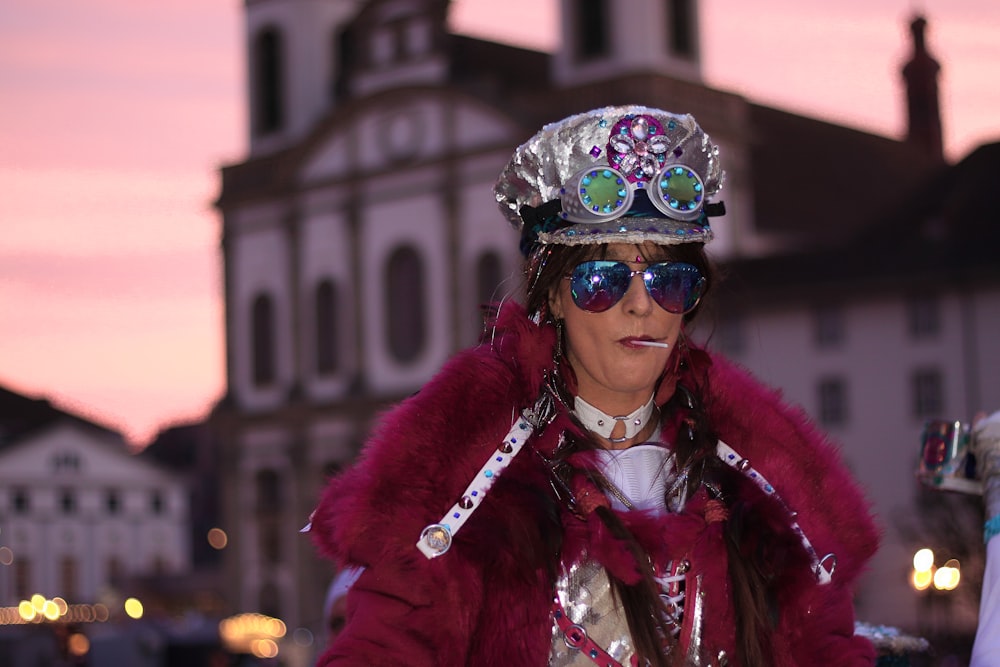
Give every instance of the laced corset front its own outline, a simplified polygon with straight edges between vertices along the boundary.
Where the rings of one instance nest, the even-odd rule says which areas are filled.
[[[613,599],[610,582],[604,568],[594,560],[585,559],[576,563],[563,563],[556,587],[553,603],[552,647],[549,664],[554,667],[594,664],[607,665],[631,665],[637,662],[623,609]],[[683,507],[684,498],[672,492],[677,475],[670,450],[658,442],[649,442],[622,450],[597,450],[597,466],[607,483],[607,496],[613,511],[646,511],[659,517]],[[675,637],[680,633],[683,618],[687,564],[683,560],[662,563],[653,562],[654,573],[667,613],[666,621]]]

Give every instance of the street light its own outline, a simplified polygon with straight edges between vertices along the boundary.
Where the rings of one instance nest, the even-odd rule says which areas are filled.
[[[144,610],[141,601],[133,597],[129,597],[124,603],[124,608],[125,612],[130,618],[138,620],[138,619],[142,618]]]
[[[918,591],[927,590],[932,584],[937,591],[950,591],[955,589],[959,584],[961,577],[959,560],[949,559],[942,567],[936,567],[934,563],[935,557],[933,551],[928,548],[921,548],[913,555],[913,569],[911,573],[911,585]]]

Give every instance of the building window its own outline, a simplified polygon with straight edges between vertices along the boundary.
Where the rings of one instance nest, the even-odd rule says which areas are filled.
[[[670,37],[670,51],[677,55],[689,58],[695,56],[695,41],[694,10],[690,0],[668,0],[667,14],[669,19],[668,31],[667,33]]]
[[[259,599],[259,608],[261,613],[276,618],[281,618],[281,613],[280,596],[277,586],[271,582],[267,582],[260,588]]]
[[[106,567],[107,582],[113,586],[119,586],[124,582],[125,570],[123,562],[116,556],[112,556],[107,560]]]
[[[486,252],[478,257],[475,268],[476,282],[477,312],[476,330],[481,331],[484,324],[484,316],[488,315],[490,305],[497,303],[502,296],[498,290],[503,279],[502,270],[502,262],[500,256],[494,252]]]
[[[105,505],[109,515],[116,515],[120,513],[122,508],[121,497],[119,491],[112,489],[108,489],[105,494]]]
[[[283,503],[283,491],[279,474],[275,470],[265,469],[257,472],[256,477],[256,487],[257,511],[261,513],[273,513],[280,509]]]
[[[579,0],[577,7],[578,11],[577,18],[577,55],[580,60],[596,59],[606,55],[609,49],[608,38],[611,33],[608,17],[606,0]]]
[[[269,385],[275,381],[275,323],[273,302],[270,296],[266,294],[260,294],[254,299],[252,307],[252,327],[251,331],[252,341],[253,382],[257,387]]]
[[[74,514],[77,509],[76,497],[74,492],[69,489],[64,489],[59,492],[59,507],[62,513],[68,515]]]
[[[414,361],[424,349],[426,336],[424,269],[420,256],[412,246],[401,246],[391,253],[387,264],[386,293],[388,347],[391,354],[397,361],[405,363]]]
[[[60,587],[61,595],[68,600],[75,600],[78,596],[78,562],[73,556],[63,556],[60,561]]]
[[[58,473],[63,472],[80,472],[80,460],[78,454],[71,452],[67,452],[54,455],[52,459],[52,465],[54,472]]]
[[[941,321],[939,300],[935,296],[921,295],[910,298],[907,303],[907,311],[908,329],[910,337],[915,340],[935,339],[939,334],[941,329]]]
[[[331,50],[333,60],[335,64],[331,71],[335,72],[334,78],[331,84],[332,97],[336,100],[343,99],[348,95],[351,67],[356,61],[355,53],[356,49],[354,32],[348,28],[333,34]]]
[[[429,22],[425,20],[411,20],[406,27],[406,43],[408,55],[416,57],[421,56],[430,51],[432,44],[432,35],[431,26]]]
[[[168,561],[161,555],[157,555],[153,557],[151,568],[152,575],[161,576],[168,574],[170,570]]]
[[[322,376],[334,374],[338,369],[338,355],[339,343],[337,335],[336,317],[338,308],[337,299],[337,292],[332,281],[327,279],[320,282],[316,289],[314,297],[315,319],[315,334],[316,368],[317,373]]]
[[[283,88],[284,48],[282,34],[275,28],[271,27],[263,30],[257,35],[253,49],[253,64],[255,80],[254,93],[254,107],[255,135],[264,135],[281,129],[284,122]]]
[[[258,525],[260,544],[260,553],[263,562],[269,565],[278,565],[281,561],[281,541],[280,522],[275,520],[266,520],[260,522]]]
[[[915,371],[911,377],[914,415],[919,418],[941,418],[944,414],[943,378],[941,371],[935,368],[923,368]]]
[[[481,255],[476,264],[476,280],[478,300],[481,305],[497,302],[498,297],[498,289],[502,280],[502,262],[497,252],[486,252]]]
[[[12,508],[15,514],[27,514],[30,510],[31,505],[29,492],[24,488],[14,488],[12,491],[12,495],[11,500]]]
[[[150,510],[152,514],[158,516],[163,514],[166,508],[165,500],[163,494],[160,490],[153,490],[150,495]]]
[[[383,66],[392,62],[398,58],[399,52],[399,37],[396,31],[390,27],[386,27],[376,32],[372,35],[370,44],[371,48],[370,54],[372,63],[377,66]]]
[[[845,338],[845,327],[843,310],[838,306],[825,305],[814,310],[814,338],[818,347],[823,348],[837,347],[842,344]]]
[[[746,352],[746,326],[743,317],[737,314],[732,314],[721,319],[712,339],[718,350],[724,354],[732,356],[737,356]]]
[[[824,378],[818,383],[819,422],[826,427],[844,426],[847,422],[848,416],[846,382],[841,378]]]
[[[27,599],[37,591],[32,590],[31,573],[31,561],[24,558],[16,558],[14,561],[14,588],[15,596],[20,599]]]

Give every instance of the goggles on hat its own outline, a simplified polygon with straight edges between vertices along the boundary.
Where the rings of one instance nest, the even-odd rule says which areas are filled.
[[[665,165],[646,179],[629,178],[622,171],[611,166],[597,166],[584,169],[572,176],[566,186],[560,190],[561,218],[578,223],[596,223],[617,219],[627,214],[632,215],[642,214],[641,208],[649,208],[642,199],[636,200],[636,191],[644,191],[651,207],[647,213],[684,221],[697,220],[703,212],[705,187],[702,178],[691,168],[682,164],[674,163]]]
[[[578,264],[569,275],[571,297],[578,307],[589,312],[602,312],[611,308],[623,298],[628,290],[633,276],[640,275],[647,291],[654,302],[669,313],[680,314],[687,313],[697,305],[705,289],[705,278],[696,266],[681,262],[659,262],[650,264],[643,269],[633,270],[625,262],[605,260],[592,260]]]

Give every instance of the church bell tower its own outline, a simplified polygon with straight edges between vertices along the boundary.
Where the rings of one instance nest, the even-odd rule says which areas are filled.
[[[701,83],[701,59],[697,0],[561,0],[561,26],[563,47],[554,56],[554,79],[559,86],[566,87],[588,82],[610,79],[623,72],[647,71],[651,73]]]
[[[245,28],[250,144],[250,155],[261,155],[290,146],[307,134],[334,103],[336,80],[342,48],[343,26],[355,15],[362,4],[360,0],[245,0]]]

